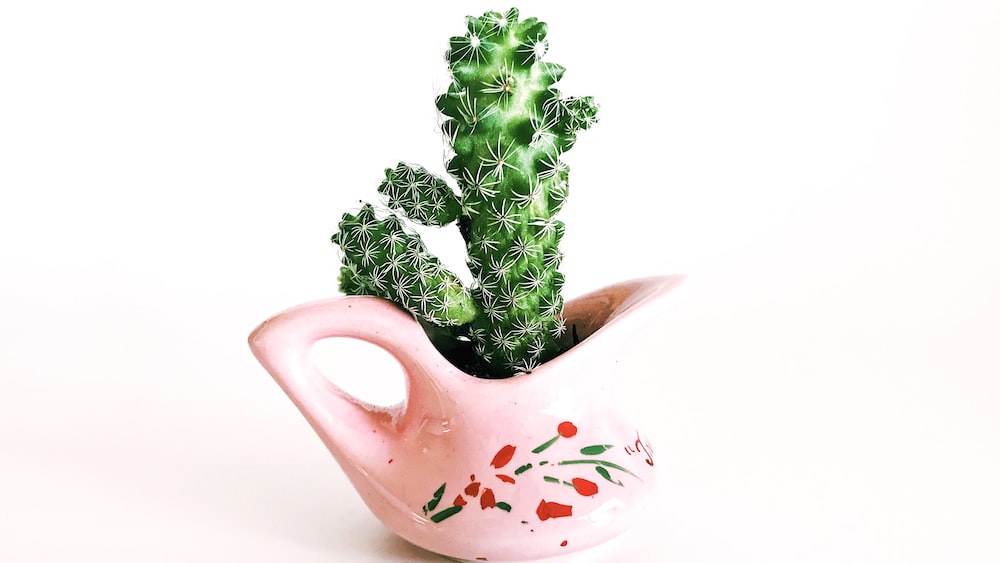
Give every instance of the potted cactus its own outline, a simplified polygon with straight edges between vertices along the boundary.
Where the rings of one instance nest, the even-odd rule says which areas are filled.
[[[374,514],[399,535],[432,551],[463,560],[515,561],[543,558],[594,545],[618,534],[635,518],[654,481],[652,445],[609,394],[616,352],[628,328],[669,302],[682,276],[662,276],[624,282],[563,302],[560,243],[565,227],[556,217],[568,194],[568,168],[562,159],[580,132],[597,122],[597,106],[591,97],[566,97],[555,87],[565,69],[545,60],[547,25],[512,10],[468,18],[466,34],[451,38],[447,57],[452,83],[435,101],[445,118],[441,127],[451,153],[446,166],[458,189],[419,166],[403,163],[388,169],[378,189],[386,206],[364,205],[354,213],[345,213],[332,240],[341,250],[340,288],[347,296],[300,305],[270,318],[254,331],[249,340],[254,353],[311,423]],[[325,337],[354,337],[380,345],[400,360],[407,382],[407,399],[390,409],[365,404],[329,383],[309,360],[308,348]],[[464,240],[473,281],[468,286],[428,251],[410,224],[454,227]]]
[[[564,97],[555,85],[565,71],[562,66],[541,60],[546,50],[546,24],[531,18],[519,22],[516,9],[469,19],[467,34],[452,38],[447,59],[453,82],[435,103],[446,120],[440,125],[452,154],[446,169],[458,185],[458,194],[444,180],[421,167],[403,163],[387,170],[378,190],[391,210],[382,216],[369,204],[355,214],[345,214],[332,240],[342,249],[341,290],[348,295],[371,295],[394,301],[422,321],[446,355],[477,377],[502,378],[529,371],[563,351],[567,327],[561,312],[563,307],[560,241],[565,225],[556,218],[568,195],[568,168],[562,157],[575,143],[577,132],[596,123],[598,106],[591,97]],[[425,248],[418,235],[406,227],[406,220],[427,226],[455,225],[463,238],[474,283],[469,288]]]

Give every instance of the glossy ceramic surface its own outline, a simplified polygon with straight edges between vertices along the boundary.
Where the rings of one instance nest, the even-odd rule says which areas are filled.
[[[299,305],[268,320],[253,332],[249,341],[254,354],[307,418],[373,513],[387,526],[408,541],[434,552],[460,560],[523,561],[559,556],[606,541],[623,531],[637,516],[654,483],[655,454],[651,441],[614,400],[611,386],[617,376],[614,368],[621,342],[647,318],[675,301],[683,276],[667,276],[641,279],[614,285],[567,302],[564,316],[581,343],[530,373],[503,380],[479,380],[459,370],[441,356],[412,317],[389,302],[369,297],[344,297]],[[395,356],[403,367],[407,382],[407,400],[391,409],[369,406],[332,385],[311,362],[309,351],[314,342],[327,337],[352,337],[376,344]]]

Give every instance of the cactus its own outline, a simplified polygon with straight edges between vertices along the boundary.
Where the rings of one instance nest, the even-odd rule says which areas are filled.
[[[457,195],[445,181],[422,168],[403,163],[385,171],[385,178],[378,189],[389,209],[380,216],[367,204],[356,214],[345,213],[332,240],[342,252],[341,290],[350,295],[373,295],[392,300],[419,317],[430,330],[445,333],[472,346],[479,365],[466,367],[480,377],[505,377],[529,371],[561,352],[564,331],[560,242],[565,225],[554,218],[568,196],[568,168],[560,157],[574,145],[577,132],[596,123],[597,106],[591,98],[564,97],[554,86],[564,73],[563,67],[541,60],[546,50],[546,24],[532,17],[519,22],[517,9],[467,18],[467,34],[451,38],[447,59],[453,83],[435,102],[445,119],[440,126],[452,151],[446,169],[459,186]],[[469,289],[426,250],[418,235],[408,229],[399,216],[425,226],[443,226],[456,222],[466,245],[473,283]]]

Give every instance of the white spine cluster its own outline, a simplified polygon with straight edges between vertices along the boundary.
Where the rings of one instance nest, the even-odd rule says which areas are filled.
[[[401,212],[408,218],[420,224],[428,226],[443,226],[455,221],[461,212],[461,205],[456,195],[443,179],[430,173],[422,167],[399,163],[395,169],[386,169],[384,181],[380,184],[378,191],[384,197],[388,207]]]

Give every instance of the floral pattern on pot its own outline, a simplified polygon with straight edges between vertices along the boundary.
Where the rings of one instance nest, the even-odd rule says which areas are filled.
[[[430,500],[422,506],[422,513],[435,523],[439,523],[457,514],[467,507],[478,505],[481,510],[494,509],[510,512],[513,507],[508,501],[498,500],[498,492],[503,497],[503,489],[511,485],[516,486],[519,479],[530,471],[537,468],[529,477],[540,476],[544,482],[569,487],[582,497],[592,497],[599,494],[602,487],[610,485],[625,487],[620,474],[624,474],[641,481],[638,475],[624,467],[600,457],[604,453],[614,448],[613,444],[597,444],[585,446],[578,450],[580,456],[553,462],[548,460],[528,461],[517,466],[513,471],[509,470],[518,448],[511,444],[506,444],[497,451],[490,463],[490,467],[496,471],[493,475],[498,482],[496,489],[484,486],[483,481],[471,474],[467,485],[451,500],[449,505],[439,510],[448,493],[448,482],[443,483],[434,491]],[[546,500],[542,498],[535,512],[540,521],[573,515],[573,505]],[[558,424],[556,435],[531,450],[531,454],[538,456],[561,440],[574,438],[578,432],[577,426],[568,420]],[[580,476],[573,477],[569,481],[546,474],[545,467],[580,466],[581,472],[586,468],[592,468],[597,476],[590,476],[593,480]],[[641,452],[646,457],[645,462],[652,467],[652,448],[637,437],[635,445],[624,447],[629,456]]]

